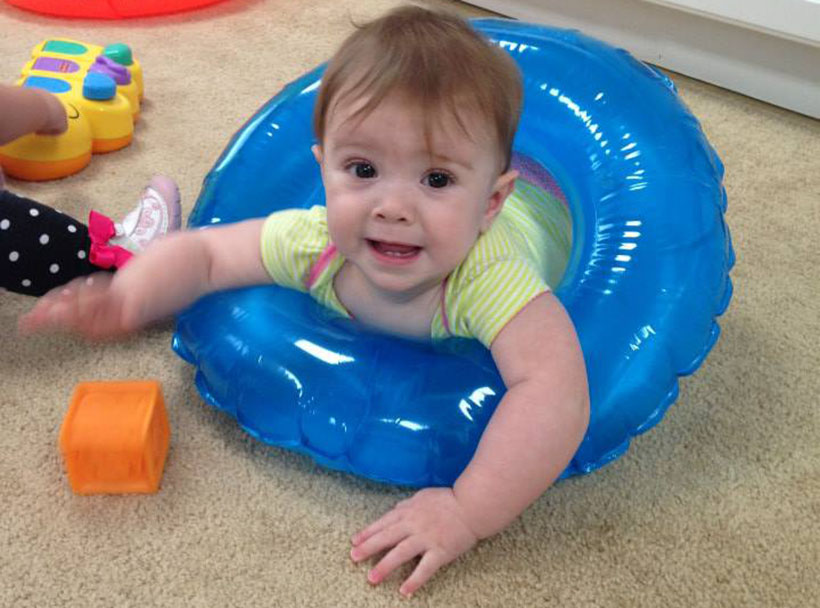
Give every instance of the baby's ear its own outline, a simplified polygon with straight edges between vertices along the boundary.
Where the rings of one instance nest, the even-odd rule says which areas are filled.
[[[520,174],[517,170],[510,170],[499,176],[494,185],[493,190],[488,201],[488,205],[482,222],[481,229],[482,233],[486,232],[490,227],[502,209],[506,199],[513,190],[515,185],[515,181]]]
[[[323,154],[321,146],[319,144],[315,144],[310,148],[318,164],[322,165]]]

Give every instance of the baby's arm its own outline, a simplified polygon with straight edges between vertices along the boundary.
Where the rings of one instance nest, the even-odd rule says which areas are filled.
[[[45,134],[58,134],[64,132],[67,128],[67,119],[65,109],[56,96],[41,89],[22,87],[0,84],[0,142],[0,146],[8,143],[24,135],[34,132]]]
[[[117,337],[134,331],[183,309],[205,294],[224,289],[271,282],[261,260],[260,242],[263,219],[247,221],[222,227],[176,232],[157,241],[131,260],[116,274],[101,273],[76,279],[67,285],[54,289],[39,300],[32,310],[20,319],[20,329],[25,333],[61,329],[93,339]]]
[[[589,402],[585,367],[574,327],[562,306],[552,293],[546,293],[534,299],[505,326],[493,343],[491,352],[508,389],[484,432],[474,457],[452,488],[426,488],[405,501],[353,538],[352,558],[357,562],[385,550],[390,550],[368,575],[369,582],[378,583],[399,565],[418,556],[422,559],[411,576],[401,585],[400,592],[411,595],[441,567],[472,547],[480,539],[493,535],[506,527],[553,483],[569,462],[580,444],[588,424]]]
[[[534,299],[501,331],[492,345],[492,355],[507,388],[507,392],[487,426],[471,463],[455,483],[454,493],[467,512],[472,526],[482,539],[503,529],[544,492],[561,474],[575,453],[587,429],[589,417],[589,397],[585,365],[575,329],[560,301],[551,292]]]

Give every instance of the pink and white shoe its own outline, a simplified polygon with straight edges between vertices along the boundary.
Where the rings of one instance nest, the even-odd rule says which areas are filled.
[[[114,224],[116,235],[110,239],[109,244],[122,247],[133,253],[137,253],[145,249],[151,241],[169,232],[179,229],[181,224],[181,214],[180,197],[177,185],[172,179],[160,175],[152,177],[142,193],[136,207],[123,218],[122,222]]]

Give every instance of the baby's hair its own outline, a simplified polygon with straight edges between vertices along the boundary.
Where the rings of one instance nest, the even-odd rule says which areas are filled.
[[[521,77],[515,62],[501,49],[492,44],[459,16],[406,5],[360,27],[346,39],[332,58],[323,76],[314,114],[314,127],[319,143],[323,141],[328,113],[344,98],[368,100],[352,118],[363,118],[391,94],[399,94],[408,101],[419,105],[425,118],[428,147],[431,140],[431,121],[445,109],[455,118],[462,129],[470,135],[461,116],[465,110],[474,112],[493,127],[505,169],[509,166],[522,100]]]

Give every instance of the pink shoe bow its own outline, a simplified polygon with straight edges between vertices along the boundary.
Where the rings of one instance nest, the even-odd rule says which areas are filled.
[[[89,255],[89,261],[96,266],[105,269],[113,267],[120,268],[126,264],[134,254],[120,246],[108,244],[109,240],[116,235],[115,223],[109,218],[92,210],[89,215],[89,222],[88,227],[91,244]]]

